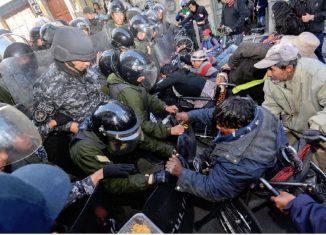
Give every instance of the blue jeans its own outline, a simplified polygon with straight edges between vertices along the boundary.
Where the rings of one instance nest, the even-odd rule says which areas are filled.
[[[315,53],[318,58],[318,60],[325,64],[325,59],[324,59],[322,54],[322,50],[324,38],[324,36],[322,32],[320,33],[314,33],[315,36],[319,39],[320,43],[320,44],[315,51]]]
[[[219,69],[228,62],[228,61],[230,57],[235,51],[238,47],[238,46],[233,44],[233,45],[230,46],[216,57],[217,63],[217,69]]]
[[[265,25],[265,16],[257,16],[257,27],[264,27]]]

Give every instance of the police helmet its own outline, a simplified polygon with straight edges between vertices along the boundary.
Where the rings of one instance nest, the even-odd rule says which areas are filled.
[[[50,48],[53,40],[54,35],[56,31],[59,27],[63,27],[64,26],[62,23],[55,21],[56,22],[51,22],[47,23],[42,26],[41,25],[40,32],[40,37],[45,47]]]
[[[36,26],[32,28],[31,29],[29,33],[31,34],[29,34],[30,36],[30,40],[33,42],[37,41],[40,37],[40,31],[41,27],[40,26]]]
[[[131,108],[123,104],[116,100],[111,100],[100,103],[94,112],[91,117],[91,122],[90,127],[99,138],[107,145],[108,149],[113,156],[119,156],[124,155],[133,151],[137,146],[141,135],[141,131],[140,122],[135,113]]]
[[[19,42],[14,42],[7,47],[4,52],[3,59],[5,59],[11,57],[17,57],[17,58],[24,55],[32,55],[33,53],[32,47],[27,44]]]
[[[138,32],[142,32],[146,33],[146,36],[147,40],[151,40],[152,39],[153,31],[153,27],[147,16],[143,15],[135,15],[131,20],[130,25],[131,23],[130,30],[134,37],[137,37]]]
[[[127,29],[122,27],[118,27],[118,28],[113,29],[111,36],[111,43],[114,48],[120,48],[129,49],[134,47],[134,37],[131,32]]]
[[[68,26],[60,27],[55,34],[53,40],[53,54],[55,59],[62,62],[75,61],[75,60],[80,61],[89,61],[95,58],[95,54],[93,49],[93,45],[91,39],[84,33],[80,30],[76,28]]]
[[[90,26],[86,18],[84,17],[79,17],[75,19],[74,19],[69,22],[69,26],[79,28],[79,29],[88,31],[89,34],[90,32]]]
[[[154,63],[150,60],[149,56],[141,51],[132,49],[130,49],[120,55],[119,60],[117,67],[118,72],[120,77],[129,83],[135,85],[139,85],[138,78],[144,75],[145,79],[142,83],[144,87],[150,89],[156,82],[158,72],[157,68]]]
[[[117,64],[119,60],[119,54],[116,50],[112,49],[110,50],[104,51],[101,56],[99,62],[99,66],[100,72],[106,76],[107,77],[112,73],[116,73],[117,71]]]
[[[126,11],[126,10],[122,2],[118,0],[114,0],[111,4],[109,9],[109,13],[111,14],[117,12],[122,12],[122,13]]]

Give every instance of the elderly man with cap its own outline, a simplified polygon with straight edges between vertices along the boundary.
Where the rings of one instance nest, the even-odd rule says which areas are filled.
[[[305,137],[314,136],[321,134],[326,134],[326,66],[317,60],[309,58],[300,58],[299,49],[291,44],[287,43],[282,43],[273,46],[267,53],[264,59],[253,65],[257,68],[262,69],[267,68],[267,76],[271,78],[265,81],[264,87],[265,99],[262,105],[268,109],[282,120],[287,130],[290,144],[292,144],[305,133]],[[326,170],[326,153],[320,149],[317,152],[318,157],[317,161],[322,169]]]
[[[198,75],[206,78],[211,80],[215,79],[218,72],[218,70],[214,67],[213,66],[208,59],[207,54],[202,50],[198,50],[193,53],[191,57],[192,69],[191,67],[190,71]]]

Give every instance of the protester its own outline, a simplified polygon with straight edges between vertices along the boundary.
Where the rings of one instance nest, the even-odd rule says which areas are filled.
[[[281,210],[282,212],[289,213],[292,221],[294,225],[299,233],[326,233],[326,209],[325,205],[315,202],[309,195],[305,194],[301,194],[296,197],[293,195],[284,191],[281,191],[279,196],[271,198],[277,208]]]

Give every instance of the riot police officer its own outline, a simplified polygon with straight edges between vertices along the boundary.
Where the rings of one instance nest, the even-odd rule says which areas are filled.
[[[34,99],[34,109],[33,120],[38,127],[42,136],[46,141],[44,144],[48,152],[64,151],[68,156],[69,133],[77,133],[79,125],[88,115],[90,115],[99,103],[107,98],[101,91],[101,86],[97,77],[93,77],[88,73],[88,69],[90,62],[95,56],[92,43],[89,37],[80,30],[72,27],[60,27],[57,31],[54,37],[52,46],[55,62],[51,64],[49,70],[45,73],[35,82],[33,95]],[[63,153],[59,154],[49,154],[49,159],[55,161],[54,157],[66,155]],[[65,147],[59,148],[60,144]],[[56,162],[60,167],[60,163]]]
[[[69,23],[70,26],[79,28],[80,29],[87,35],[91,35],[92,34],[91,27],[86,18],[82,17],[78,17],[78,18],[71,20]]]
[[[40,37],[42,42],[42,46],[47,49],[51,47],[54,35],[57,29],[64,26],[62,23],[58,21],[53,21],[55,22],[50,22],[45,24],[41,26],[40,31]]]
[[[114,48],[117,49],[121,52],[123,52],[127,50],[127,49],[131,49],[135,47],[134,40],[134,38],[132,34],[128,29],[121,27],[119,28],[117,28],[113,29],[111,37],[111,43]]]
[[[42,45],[42,41],[40,35],[40,31],[41,27],[40,26],[36,26],[32,28],[31,29],[29,33],[30,33],[30,44],[33,50],[36,51],[41,50],[46,48],[43,46]]]
[[[120,55],[119,60],[116,67],[118,71],[113,74],[109,75],[108,80],[110,94],[111,98],[116,99],[127,105],[133,109],[140,119],[142,130],[151,137],[162,140],[171,135],[181,135],[185,129],[180,125],[171,128],[159,123],[150,122],[150,112],[156,114],[173,113],[177,112],[177,106],[168,106],[155,96],[149,95],[145,88],[150,89],[155,84],[157,77],[157,68],[154,63],[150,61],[149,57],[141,51],[130,49]]]
[[[122,3],[118,0],[114,0],[111,4],[109,9],[109,13],[111,17],[111,18],[103,28],[103,30],[109,39],[110,37],[111,39],[112,30],[116,28],[121,27],[128,28],[128,26],[125,21],[125,13],[126,9]]]
[[[132,109],[115,100],[110,100],[100,104],[91,116],[91,121],[87,129],[80,131],[73,140],[71,146],[70,151],[73,162],[79,167],[81,171],[87,175],[92,173],[105,166],[117,163],[132,163],[137,165],[139,170],[125,179],[112,179],[104,182],[106,188],[112,193],[122,193],[133,192],[147,189],[152,184],[162,183],[167,181],[168,174],[163,169],[163,161],[157,161],[153,164],[153,158],[147,159],[140,159],[135,152],[140,148],[148,151],[150,146],[144,146],[144,135],[140,126],[140,121]]]

